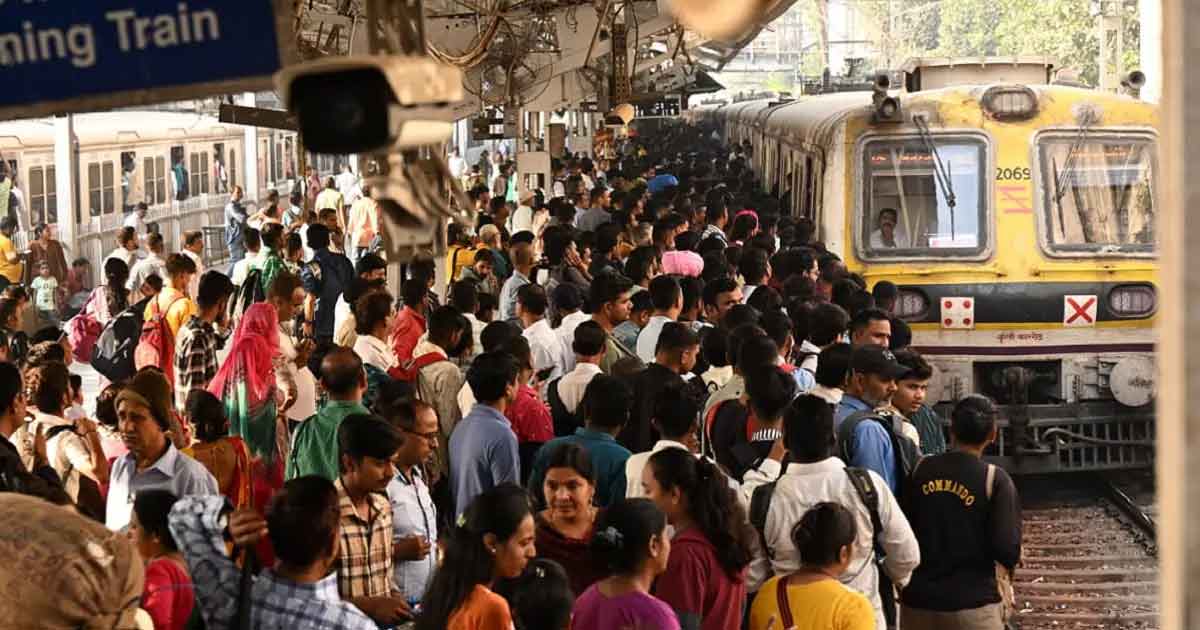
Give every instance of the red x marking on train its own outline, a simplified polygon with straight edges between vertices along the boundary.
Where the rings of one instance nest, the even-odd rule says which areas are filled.
[[[1088,312],[1096,302],[1096,297],[1090,297],[1081,304],[1071,297],[1066,298],[1067,304],[1072,308],[1074,312],[1066,321],[1067,325],[1073,323],[1078,319],[1082,318],[1084,322],[1089,324],[1094,323],[1093,316]]]

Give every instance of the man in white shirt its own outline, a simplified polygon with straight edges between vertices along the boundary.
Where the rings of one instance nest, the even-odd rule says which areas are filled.
[[[572,343],[575,360],[574,368],[557,382],[556,388],[558,396],[567,412],[575,414],[582,400],[587,386],[596,375],[602,373],[600,363],[606,351],[608,335],[600,325],[593,321],[585,321],[576,328]]]
[[[641,482],[644,468],[653,454],[669,448],[680,448],[694,453],[697,446],[696,430],[699,411],[699,406],[696,400],[686,394],[684,388],[679,386],[668,386],[659,393],[655,402],[653,424],[661,436],[650,451],[635,453],[626,461],[626,498],[642,498],[646,496]]]
[[[164,247],[164,240],[162,234],[154,233],[147,238],[147,245],[150,252],[148,256],[135,264],[131,270],[127,288],[132,292],[137,292],[150,275],[156,275],[165,280],[167,279],[166,262],[163,257]]]
[[[437,519],[438,514],[423,473],[423,467],[437,447],[439,438],[439,420],[431,406],[421,400],[405,401],[382,400],[376,405],[382,416],[405,434],[405,440],[393,459],[397,474],[387,487],[387,494],[392,507],[394,565],[393,586],[412,598],[424,593],[438,565],[437,543],[438,539]]]
[[[461,157],[459,149],[456,148],[452,150],[447,162],[448,169],[452,177],[453,177],[461,182],[462,178],[466,175],[467,167],[466,161]]]
[[[562,318],[555,332],[559,338],[562,352],[562,368],[564,373],[573,370],[575,365],[575,354],[573,348],[574,333],[578,325],[591,319],[591,315],[582,311],[584,297],[582,289],[577,285],[569,283],[562,283],[555,287],[551,297],[555,308]]]
[[[544,396],[546,383],[562,374],[560,341],[545,316],[548,306],[548,301],[544,288],[536,284],[529,284],[522,287],[517,293],[517,306],[516,313],[524,328],[522,335],[529,341],[534,369],[538,381],[544,384],[541,392]]]
[[[874,549],[875,534],[869,509],[864,503],[843,461],[835,456],[836,443],[833,409],[824,399],[806,395],[797,398],[784,414],[784,437],[758,468],[747,472],[742,484],[742,500],[749,506],[756,488],[774,481],[775,485],[762,532],[768,551],[759,550],[748,571],[747,591],[757,590],[771,575],[788,575],[800,569],[800,558],[790,536],[793,526],[807,510],[822,502],[838,503],[853,513],[857,527],[857,536],[851,550],[850,569],[842,576],[843,584],[867,596],[875,610],[877,629],[886,628],[878,586],[879,581]],[[885,552],[884,569],[897,588],[903,588],[920,562],[919,545],[905,516],[886,482],[874,472],[866,471],[878,499],[878,513],[882,529],[878,539]],[[791,463],[780,473],[785,444]]]
[[[639,358],[647,364],[652,363],[655,359],[657,343],[663,327],[668,322],[677,321],[683,307],[683,294],[680,286],[674,277],[664,275],[654,278],[650,283],[649,290],[655,310],[648,323],[638,334],[636,351]]]
[[[131,269],[137,261],[139,244],[137,234],[134,228],[130,227],[123,227],[117,234],[118,247],[104,259],[106,263],[108,259],[117,258],[123,261]]]
[[[353,172],[349,164],[343,166],[343,172],[337,176],[337,186],[338,190],[347,201],[348,204],[351,194],[355,191],[358,182],[358,178]]]
[[[146,228],[144,218],[148,211],[147,203],[139,202],[131,213],[124,219],[123,226],[133,228],[138,236],[145,234]]]
[[[256,228],[245,227],[243,231],[243,243],[246,253],[244,257],[236,262],[232,268],[231,279],[235,286],[241,287],[249,271],[259,265],[263,257],[262,253],[261,234]]]
[[[903,249],[911,247],[911,242],[907,233],[898,223],[898,212],[892,208],[884,208],[879,212],[877,221],[878,227],[871,235],[869,241],[869,246],[871,250],[886,249]]]
[[[198,297],[200,279],[204,272],[204,266],[202,256],[204,245],[204,239],[202,230],[194,230],[185,233],[183,237],[184,241],[181,253],[193,261],[196,267],[196,272],[193,276],[188,289],[188,295],[194,299]]]

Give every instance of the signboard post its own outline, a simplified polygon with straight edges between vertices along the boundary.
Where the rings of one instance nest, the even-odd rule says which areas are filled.
[[[281,0],[0,0],[0,10],[6,18],[0,22],[0,61],[6,88],[0,91],[0,120],[41,116],[202,97],[271,88],[272,74],[294,59],[290,1]]]

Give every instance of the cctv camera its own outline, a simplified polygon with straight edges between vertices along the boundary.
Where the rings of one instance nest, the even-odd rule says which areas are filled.
[[[362,153],[398,147],[412,147],[444,142],[450,138],[453,126],[452,104],[463,99],[463,75],[459,68],[441,63],[427,57],[359,55],[327,58],[284,68],[275,77],[276,86],[284,103],[297,117],[306,148],[317,153],[340,154]]]

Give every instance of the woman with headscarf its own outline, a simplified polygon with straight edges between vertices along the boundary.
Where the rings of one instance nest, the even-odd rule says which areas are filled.
[[[277,309],[269,302],[260,302],[252,305],[245,311],[237,327],[229,354],[209,386],[209,391],[223,401],[230,425],[230,434],[241,438],[249,448],[251,460],[251,504],[263,514],[269,501],[282,484],[288,444],[288,431],[278,412],[282,397],[276,385],[274,362],[280,351]],[[260,558],[267,567],[269,559],[263,556],[264,550],[260,545]]]

